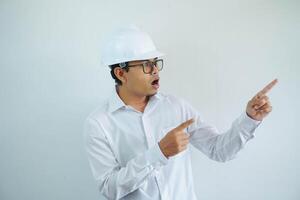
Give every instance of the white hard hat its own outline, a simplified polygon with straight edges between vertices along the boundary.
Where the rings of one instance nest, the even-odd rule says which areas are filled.
[[[163,56],[164,54],[158,51],[157,50],[152,40],[148,34],[142,31],[134,25],[132,25],[125,28],[121,28],[110,35],[105,41],[102,47],[101,57],[101,61],[103,65],[107,66],[131,61],[140,60],[145,60],[149,59]]]

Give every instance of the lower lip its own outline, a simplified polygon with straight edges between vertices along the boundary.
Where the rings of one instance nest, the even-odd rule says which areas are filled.
[[[159,88],[159,84],[155,84],[151,86],[155,89],[158,89]]]

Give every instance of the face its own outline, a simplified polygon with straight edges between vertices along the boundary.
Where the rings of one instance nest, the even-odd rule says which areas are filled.
[[[144,73],[142,63],[146,61],[147,60],[144,60],[140,61],[133,61],[129,62],[128,66],[134,65],[136,66],[129,67],[129,71],[127,73],[125,70],[121,70],[123,71],[123,82],[122,86],[126,87],[127,90],[131,93],[138,96],[150,96],[156,94],[159,88],[159,72],[157,68],[158,67],[154,67],[152,73],[150,74],[146,74]],[[154,61],[156,59],[150,59],[150,61]]]

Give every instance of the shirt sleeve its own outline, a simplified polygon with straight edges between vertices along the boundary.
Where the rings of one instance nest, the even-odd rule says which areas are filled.
[[[196,109],[186,102],[184,102],[183,106],[185,111],[186,119],[193,118],[196,120],[191,126],[187,128],[187,131],[190,135],[190,143],[195,147],[202,152],[211,159],[216,161],[223,162],[231,160],[235,158],[237,153],[242,149],[249,140],[255,137],[254,132],[261,122],[262,121],[257,121],[251,118],[244,112],[232,123],[230,128],[224,133],[220,133],[218,129],[214,126],[210,125],[203,121],[200,115]]]
[[[84,135],[85,147],[89,163],[94,177],[97,183],[97,186],[101,194],[102,194],[109,199],[119,199],[139,188],[147,179],[152,172],[163,165],[167,165],[168,159],[163,154],[160,149],[158,143],[146,151],[127,162],[126,166],[121,167],[118,162],[105,135],[104,131],[100,124],[95,120],[90,118],[86,120],[84,127]]]

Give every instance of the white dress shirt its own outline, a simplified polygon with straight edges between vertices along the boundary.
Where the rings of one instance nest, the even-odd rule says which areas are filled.
[[[234,159],[238,151],[242,149],[247,142],[254,137],[254,130],[261,122],[249,118],[246,113],[242,113],[240,117],[235,120],[229,130],[222,134],[213,126],[209,125],[202,120],[200,115],[189,103],[182,99],[171,95],[163,94],[159,92],[150,98],[143,113],[126,104],[121,100],[116,91],[113,91],[110,99],[103,105],[99,107],[89,115],[85,122],[84,129],[84,138],[87,155],[91,169],[99,190],[107,199],[140,200],[197,200],[194,190],[193,178],[191,164],[191,155],[189,145],[186,150],[174,156],[167,159],[160,150],[158,143],[168,132],[190,118],[194,118],[196,121],[185,130],[190,136],[190,143],[211,159],[222,162]]]

